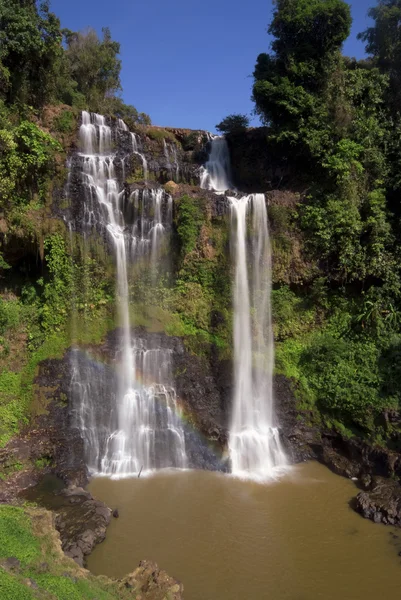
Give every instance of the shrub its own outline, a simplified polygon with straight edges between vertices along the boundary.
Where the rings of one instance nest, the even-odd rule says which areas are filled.
[[[150,138],[155,141],[163,142],[163,140],[169,141],[173,143],[177,144],[177,140],[172,132],[168,131],[164,129],[152,129],[154,128],[146,130],[146,135]]]
[[[215,126],[217,130],[224,134],[230,134],[242,132],[246,130],[249,126],[249,116],[242,114],[232,114],[223,119],[220,123]]]
[[[76,120],[75,116],[73,112],[68,110],[64,110],[54,119],[53,124],[54,128],[57,132],[66,133],[72,132],[76,126]]]
[[[367,341],[360,342],[336,338],[329,335],[320,334],[316,336],[305,350],[301,359],[301,366],[308,379],[309,386],[315,392],[318,405],[322,409],[340,416],[341,420],[350,420],[361,426],[369,427],[373,419],[383,407],[383,402],[380,396],[380,389],[381,385],[378,361],[379,353],[375,344]]]

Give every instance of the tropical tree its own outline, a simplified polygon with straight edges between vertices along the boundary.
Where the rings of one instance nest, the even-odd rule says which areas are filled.
[[[48,0],[38,3],[34,0],[0,0],[0,77],[1,89],[5,98],[9,102],[19,101],[38,107],[42,106],[54,94],[55,82],[57,78],[57,64],[63,52],[61,44],[62,38],[59,19],[50,10]]]

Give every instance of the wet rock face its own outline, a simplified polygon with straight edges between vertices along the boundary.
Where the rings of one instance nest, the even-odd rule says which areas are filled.
[[[64,502],[56,510],[56,519],[55,523],[56,527],[59,532],[62,543],[62,548],[65,554],[77,562],[80,566],[84,566],[85,559],[92,551],[95,545],[104,541],[106,534],[106,530],[111,518],[111,510],[102,502],[95,500],[90,493],[80,488],[71,488],[62,492],[58,497]]]
[[[0,451],[0,465],[11,460],[28,466],[0,484],[0,501],[10,501],[22,490],[36,485],[43,474],[50,473],[58,477],[69,487],[84,487],[89,479],[88,466],[88,442],[84,440],[79,424],[80,393],[91,394],[96,404],[95,419],[91,425],[101,430],[102,424],[106,423],[117,428],[116,399],[118,384],[114,367],[122,345],[122,331],[117,329],[109,334],[102,345],[80,350],[69,349],[62,359],[50,359],[41,364],[35,383],[36,390],[35,409],[38,413],[33,425]],[[159,348],[171,351],[171,368],[177,396],[183,412],[183,423],[188,464],[190,468],[226,471],[229,467],[223,455],[227,443],[231,395],[231,364],[200,358],[187,352],[181,339],[160,333],[150,333],[139,327],[134,334],[136,340],[147,348]],[[38,459],[45,464],[39,470],[33,466]],[[105,447],[100,446],[98,454],[99,460],[104,454]],[[101,443],[106,444],[107,435]],[[79,371],[79,381],[75,377]]]
[[[187,352],[184,346],[182,339],[161,333],[150,333],[141,327],[135,330],[135,339],[140,341],[148,348],[158,348],[171,351],[172,371],[177,396],[182,407],[186,451],[189,468],[225,471],[229,468],[223,457],[223,452],[227,442],[227,423],[224,399],[221,388],[221,373],[228,367],[224,363],[212,365],[207,361]],[[110,361],[115,357],[122,342],[122,332],[117,329],[109,334],[101,351]]]
[[[234,183],[238,189],[248,193],[260,192],[262,190],[269,190],[277,188],[282,185],[291,188],[291,170],[284,157],[277,157],[276,152],[273,148],[269,147],[267,139],[268,128],[260,127],[248,129],[247,131],[229,135],[227,139],[230,151],[232,170],[235,175],[235,179]]]

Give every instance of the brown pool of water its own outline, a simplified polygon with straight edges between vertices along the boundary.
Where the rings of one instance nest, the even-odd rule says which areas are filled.
[[[375,524],[357,515],[347,504],[357,491],[352,481],[337,476],[316,462],[295,467],[278,481],[264,485],[235,479],[227,475],[198,471],[160,473],[148,478],[117,480],[96,477],[89,486],[91,493],[113,508],[118,508],[120,517],[112,520],[105,542],[99,545],[89,558],[88,566],[93,573],[119,577],[133,570],[141,559],[152,560],[184,584],[185,600],[384,600],[401,597],[401,530]]]

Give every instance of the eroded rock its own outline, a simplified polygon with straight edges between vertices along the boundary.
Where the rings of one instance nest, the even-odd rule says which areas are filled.
[[[391,479],[376,477],[370,483],[370,490],[360,492],[355,499],[355,510],[361,514],[366,518],[378,523],[388,524],[401,527],[401,487],[398,482]]]
[[[104,503],[94,499],[90,493],[80,488],[73,488],[64,491],[59,495],[65,499],[65,504],[56,509],[56,527],[59,532],[62,543],[62,547],[66,555],[74,559],[80,566],[84,565],[85,559],[92,551],[95,545],[103,541],[106,535],[106,530],[111,518],[111,510]]]
[[[137,600],[183,600],[183,585],[178,581],[169,576],[165,571],[159,569],[155,563],[145,560],[140,562],[139,567],[132,573],[121,580],[121,585],[128,589],[132,590],[133,594]]]

